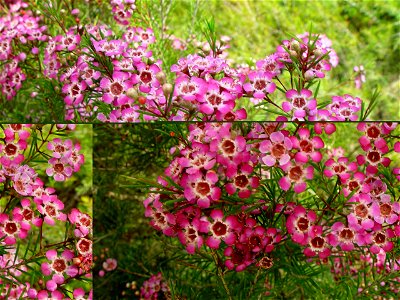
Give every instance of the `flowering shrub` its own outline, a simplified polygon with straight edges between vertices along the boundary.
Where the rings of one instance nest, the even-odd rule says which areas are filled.
[[[53,181],[69,181],[74,172],[79,171],[85,159],[78,142],[68,138],[76,126],[55,125],[3,124],[0,133],[0,160],[1,164],[0,175],[1,194],[0,205],[0,299],[91,299],[90,285],[92,261],[92,217],[85,212],[89,208],[84,206],[76,207],[70,194],[68,201],[62,191],[62,185]],[[64,188],[69,186],[64,182]]]
[[[145,3],[137,3],[133,0],[127,1],[110,1],[108,7],[115,24],[80,22],[86,16],[76,7],[70,7],[59,1],[28,3],[19,1],[5,1],[0,30],[2,41],[0,45],[0,60],[4,62],[0,69],[0,83],[2,98],[11,101],[23,87],[24,82],[29,81],[30,96],[42,102],[56,101],[50,106],[54,113],[51,118],[77,122],[134,122],[155,120],[164,121],[200,120],[205,121],[227,121],[253,119],[254,107],[263,112],[262,120],[281,120],[366,120],[376,102],[377,94],[367,101],[356,96],[334,92],[327,95],[319,95],[321,83],[329,72],[339,64],[339,58],[330,39],[325,34],[308,32],[292,37],[276,46],[276,51],[256,60],[255,65],[244,67],[227,58],[230,38],[225,36],[217,39],[214,22],[207,22],[203,29],[206,42],[199,41],[194,35],[187,42],[164,33],[164,27],[159,34],[150,21],[152,17]],[[165,64],[157,43],[168,43],[181,55],[180,51],[189,42],[194,52],[180,58],[170,66]],[[355,67],[354,79],[358,90],[365,81],[364,66]],[[69,15],[63,20],[60,10]],[[160,41],[156,40],[156,35],[160,35]],[[69,170],[61,176],[68,176]],[[329,97],[331,101],[322,100]]]
[[[176,238],[190,255],[198,255],[215,261],[215,268],[228,297],[235,297],[230,291],[231,286],[224,279],[228,272],[252,272],[257,269],[273,281],[278,280],[273,270],[285,270],[285,266],[281,264],[282,256],[286,251],[309,264],[329,265],[335,277],[346,276],[359,280],[353,295],[369,293],[374,284],[365,279],[373,274],[379,274],[382,284],[388,286],[383,291],[379,285],[375,287],[385,295],[391,295],[398,292],[398,273],[400,262],[397,255],[398,247],[400,208],[398,190],[399,184],[396,174],[399,162],[398,135],[399,129],[397,123],[369,123],[347,124],[323,123],[195,123],[187,125],[187,133],[178,137],[179,143],[169,151],[173,156],[163,175],[153,185],[146,180],[135,179],[150,190],[149,196],[144,202],[146,217],[150,218],[150,225],[168,237]],[[335,145],[330,142],[337,134],[337,128],[357,137],[358,141],[347,145],[349,152],[327,148]],[[328,133],[318,133],[314,129],[328,124],[333,127]],[[270,282],[267,294],[274,297],[274,285]]]

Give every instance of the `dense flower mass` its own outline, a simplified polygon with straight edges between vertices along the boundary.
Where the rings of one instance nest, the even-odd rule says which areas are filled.
[[[336,124],[359,137],[358,145],[354,145],[354,153],[348,156],[340,149],[325,149],[333,132],[314,131],[314,127],[324,123],[252,123],[245,127],[241,124],[212,122],[201,122],[187,125],[187,135],[179,138],[181,143],[170,151],[173,155],[171,162],[150,192],[144,203],[146,214],[155,229],[179,240],[189,254],[218,251],[226,268],[240,272],[254,265],[263,268],[271,268],[278,250],[290,242],[298,245],[306,258],[327,263],[327,258],[335,259],[344,256],[349,252],[358,257],[364,257],[365,253],[384,255],[389,259],[400,233],[399,228],[400,207],[398,194],[395,190],[399,185],[396,171],[399,160],[392,150],[399,152],[399,143],[392,137],[398,137],[399,128],[396,123],[378,123]],[[395,267],[390,272],[398,270],[400,261],[396,260]]]
[[[42,65],[34,76],[42,78],[55,87],[54,92],[64,99],[64,119],[88,122],[94,121],[109,122],[170,121],[223,121],[246,120],[253,107],[260,107],[271,114],[267,120],[329,120],[333,121],[364,120],[368,115],[359,115],[362,107],[362,99],[346,94],[342,96],[336,95],[332,97],[332,102],[320,101],[318,93],[320,82],[331,69],[338,66],[339,58],[327,36],[323,34],[304,33],[283,42],[276,47],[276,51],[256,61],[254,66],[243,67],[228,59],[229,37],[223,36],[212,42],[200,42],[194,34],[186,42],[172,35],[161,35],[165,40],[156,40],[156,36],[140,9],[141,5],[132,0],[113,0],[108,4],[118,28],[103,24],[80,24],[79,17],[82,13],[77,9],[71,9],[70,14],[76,16],[75,23],[68,27],[59,20],[55,25],[61,27],[56,35],[43,24],[54,9],[51,4],[43,4],[40,11],[35,11],[31,5],[19,0],[10,2],[8,13],[1,16],[0,42],[0,83],[1,93],[5,99],[12,100],[27,78],[25,72],[27,61],[36,60]],[[167,39],[175,50],[181,51],[190,45],[198,51],[181,57],[170,67],[154,54],[158,43],[165,45]],[[57,172],[53,166],[60,161],[53,160],[51,173],[61,180],[70,176],[70,170],[65,166],[65,172]],[[365,80],[364,69],[361,65],[354,69],[357,73],[355,81],[358,89]],[[46,91],[38,85],[30,96],[38,97]]]
[[[91,277],[92,258],[91,217],[76,208],[66,212],[64,203],[53,188],[49,184],[50,177],[42,180],[43,176],[54,176],[55,181],[64,181],[74,172],[78,172],[84,160],[79,144],[69,139],[59,138],[60,135],[68,136],[76,126],[53,125],[3,124],[0,133],[0,160],[1,164],[0,173],[1,196],[4,206],[0,215],[0,247],[2,251],[0,257],[1,288],[0,293],[0,299],[65,299],[71,297],[75,299],[91,299],[91,293],[85,296],[84,285],[80,285],[79,277]],[[49,226],[59,231],[65,232],[65,237],[53,243]],[[41,169],[43,161],[47,161],[53,166],[44,172],[45,167]],[[67,289],[71,287],[69,282],[74,282],[74,290],[69,293]],[[26,277],[29,272],[40,274],[33,277]],[[64,170],[70,167],[70,175],[66,176],[69,172]],[[62,228],[64,224],[69,231]],[[39,265],[40,269],[35,268]]]

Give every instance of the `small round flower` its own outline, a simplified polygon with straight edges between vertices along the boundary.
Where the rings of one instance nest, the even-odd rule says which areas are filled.
[[[103,262],[102,266],[104,270],[109,271],[115,270],[117,267],[117,260],[113,258],[107,258],[106,261]]]

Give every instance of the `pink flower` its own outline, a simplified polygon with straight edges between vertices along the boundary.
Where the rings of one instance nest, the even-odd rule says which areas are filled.
[[[102,99],[104,103],[111,104],[111,103],[115,106],[120,106],[129,102],[129,98],[124,94],[128,89],[132,87],[134,82],[131,81],[129,73],[125,72],[114,71],[112,80],[106,77],[102,78],[100,82],[100,86],[103,90],[103,94]]]
[[[228,246],[234,244],[236,240],[236,236],[235,231],[241,227],[235,216],[229,216],[225,218],[224,213],[220,210],[215,210],[215,209],[211,211],[210,217],[214,220],[209,224],[209,228],[211,235],[207,238],[206,243],[210,248],[217,249],[219,248],[222,239]]]
[[[286,91],[286,97],[290,100],[282,102],[282,108],[284,112],[292,112],[293,119],[304,120],[308,115],[309,119],[315,116],[317,112],[316,107],[317,107],[317,103],[315,99],[310,99],[312,95],[311,91],[306,89],[302,89],[300,93],[293,89]]]
[[[313,178],[314,168],[311,166],[304,168],[304,166],[300,164],[293,164],[289,163],[281,167],[286,172],[286,176],[282,177],[279,181],[279,185],[282,189],[286,191],[290,189],[293,182],[294,186],[294,190],[296,193],[300,193],[304,191],[307,186],[304,180],[309,178],[309,180]]]
[[[324,147],[324,142],[319,136],[315,136],[310,139],[310,131],[306,128],[301,128],[297,131],[300,139],[298,139],[292,135],[291,140],[294,148],[300,149],[295,156],[295,161],[298,163],[306,163],[311,158],[312,161],[317,162],[321,161],[323,155],[316,149],[320,149]]]
[[[49,276],[53,274],[52,279],[47,281],[46,288],[50,291],[55,291],[60,284],[64,283],[64,273],[68,276],[73,277],[78,274],[78,268],[74,265],[70,265],[67,263],[71,262],[74,255],[72,251],[68,250],[64,250],[60,257],[55,249],[51,249],[46,252],[46,256],[49,262],[42,263],[41,268],[42,272],[45,276]]]
[[[64,206],[63,202],[57,198],[58,197],[54,195],[48,196],[49,195],[44,195],[40,198],[42,199],[35,200],[36,204],[37,204],[37,208],[40,213],[45,216],[44,221],[49,225],[54,225],[55,223],[55,219],[62,221],[66,221],[67,217],[66,214],[63,213],[59,210],[63,210]]]
[[[59,181],[65,181],[67,178],[72,176],[73,170],[68,164],[68,158],[64,157],[60,159],[54,157],[50,159],[49,160],[49,164],[52,166],[46,169],[46,175],[54,177],[54,180]]]
[[[218,111],[225,114],[233,110],[235,106],[234,97],[231,93],[224,91],[220,92],[220,87],[217,81],[208,82],[207,92],[200,95],[197,99],[200,104],[199,107],[200,112],[209,115],[214,113]]]
[[[218,177],[216,173],[210,170],[203,175],[199,172],[182,177],[181,184],[184,188],[184,195],[187,200],[192,203],[196,202],[199,207],[203,208],[207,208],[210,206],[210,202],[219,200],[221,193],[220,188],[214,186],[218,181]]]
[[[179,97],[187,101],[193,101],[206,93],[208,86],[206,82],[202,79],[201,78],[184,76],[181,76],[176,79],[175,83],[175,87],[174,96]]]
[[[106,261],[103,262],[102,266],[104,270],[109,271],[115,270],[117,267],[117,260],[113,258],[107,258]]]
[[[304,245],[308,242],[308,237],[309,237],[312,226],[316,220],[316,216],[315,212],[311,210],[307,211],[303,206],[297,206],[293,211],[286,221],[286,225],[288,232],[292,236],[292,240],[299,244]]]
[[[261,158],[264,163],[268,166],[274,166],[278,162],[280,166],[287,164],[290,159],[289,153],[292,148],[292,144],[291,140],[283,135],[281,131],[277,131],[279,132],[274,132],[269,135],[270,140],[266,140],[261,142],[259,148],[261,153],[266,153],[266,155]]]
[[[271,94],[275,91],[276,87],[275,83],[272,82],[272,78],[273,76],[271,73],[259,71],[253,71],[248,74],[248,75],[250,82],[243,85],[243,89],[249,94],[253,96],[254,98],[259,99],[263,99],[267,94]]]
[[[318,254],[318,256],[322,259],[323,259],[327,257],[331,254],[330,248],[329,250],[327,240],[322,234],[322,226],[316,226],[316,225],[311,228],[309,235],[310,233],[310,238],[308,242],[308,247],[304,249],[304,254],[309,257],[312,257]]]
[[[23,239],[27,237],[28,231],[27,227],[24,225],[21,226],[20,221],[21,221],[21,217],[17,215],[14,216],[11,220],[8,215],[3,213],[4,214],[0,214],[0,236],[1,238],[5,237],[4,240],[5,244],[10,245],[12,245],[16,243],[16,239],[17,237],[21,239]]]

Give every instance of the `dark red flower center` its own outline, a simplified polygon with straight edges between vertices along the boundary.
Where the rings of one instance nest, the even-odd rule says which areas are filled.
[[[377,151],[370,151],[369,153],[368,151],[367,157],[370,162],[375,163],[379,162],[381,158],[381,156],[379,152]]]
[[[194,85],[189,83],[185,85],[183,85],[182,90],[181,88],[182,93],[187,94],[192,94],[196,89]]]
[[[147,71],[142,71],[141,75],[140,76],[140,80],[145,84],[147,84],[152,81],[152,76],[151,72]]]
[[[52,217],[56,216],[56,209],[53,205],[47,204],[45,208],[45,210],[48,216]]]
[[[344,230],[343,228],[339,234],[340,238],[344,239],[345,240],[352,240],[354,238],[354,234],[352,230],[348,228],[344,228]]]
[[[54,260],[52,264],[52,268],[56,271],[60,273],[66,270],[67,267],[65,261],[62,259],[58,258]]]
[[[17,151],[17,147],[13,144],[7,144],[5,148],[5,151],[8,156],[12,156],[16,154]]]
[[[212,227],[213,232],[218,236],[222,236],[226,234],[227,230],[227,226],[223,223],[219,221],[217,221]]]
[[[391,214],[392,210],[391,206],[389,204],[385,203],[381,205],[380,206],[380,211],[383,216],[389,216]]]
[[[375,139],[376,138],[380,135],[380,129],[377,127],[373,125],[374,126],[369,127],[366,132],[368,137],[371,138]]]
[[[277,158],[279,158],[283,155],[285,154],[286,150],[286,148],[281,144],[276,144],[272,147],[271,151],[272,155]]]
[[[339,164],[335,166],[334,165],[333,169],[335,172],[335,173],[339,174],[343,173],[346,169],[343,165]]]
[[[312,238],[310,242],[313,247],[318,249],[322,249],[324,247],[325,241],[322,237],[319,236]]]
[[[54,170],[58,173],[62,173],[64,170],[64,165],[60,163],[58,163],[54,165]]]
[[[18,131],[22,129],[22,124],[11,124],[11,128],[15,131]]]
[[[308,219],[307,219],[304,217],[300,217],[297,222],[297,226],[300,231],[306,231],[309,227],[309,223]]]
[[[301,167],[300,166],[296,166],[291,168],[288,174],[290,179],[294,181],[297,181],[301,179],[303,174],[303,171]]]
[[[385,243],[386,239],[386,235],[384,233],[380,232],[379,232],[374,236],[374,240],[376,244],[381,244]]]
[[[203,181],[198,183],[197,182],[196,189],[197,193],[198,193],[203,196],[208,196],[211,190],[210,186],[208,182]]]
[[[222,103],[223,101],[222,97],[220,95],[212,94],[207,97],[207,98],[208,101],[211,105],[216,106]]]
[[[358,204],[355,208],[355,213],[358,217],[363,218],[367,217],[368,213],[368,211],[367,207],[363,204]]]
[[[122,93],[124,89],[122,85],[121,84],[117,82],[113,82],[110,87],[110,90],[112,94],[117,96],[121,94]]]
[[[30,220],[33,218],[33,211],[31,209],[27,208],[25,208],[22,213],[23,216],[25,220],[29,221]]]
[[[11,235],[15,233],[16,231],[17,233],[18,228],[17,224],[14,222],[7,222],[5,226],[4,227],[4,231],[9,234]]]
[[[260,91],[265,89],[267,85],[266,81],[261,79],[257,80],[254,83],[254,89],[258,90]]]
[[[191,228],[190,227],[187,231],[187,238],[189,242],[191,242],[195,241],[197,237],[197,233],[195,229]]]
[[[85,239],[81,239],[78,243],[77,246],[80,251],[80,252],[85,253],[89,251],[91,247],[91,242],[89,240]]]
[[[249,181],[246,175],[242,174],[243,175],[239,175],[235,177],[235,185],[240,188],[244,188],[248,185]]]
[[[298,108],[303,108],[306,104],[306,100],[302,97],[296,97],[297,98],[294,98],[292,103],[294,104],[292,105]]]
[[[228,140],[224,140],[221,145],[221,148],[225,154],[230,155],[234,154],[235,152],[236,147],[234,142],[232,140],[226,139]]]
[[[302,151],[307,153],[311,153],[313,150],[313,145],[310,141],[306,140],[301,140],[299,144]]]

